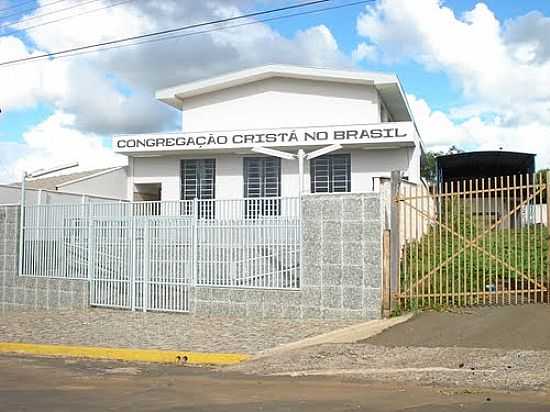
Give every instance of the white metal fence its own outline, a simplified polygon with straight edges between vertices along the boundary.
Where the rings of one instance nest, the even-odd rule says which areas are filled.
[[[298,198],[250,198],[233,200],[204,200],[169,202],[131,202],[48,205],[26,207],[23,231],[23,275],[72,279],[90,279],[90,301],[91,305],[144,310],[189,311],[189,286],[293,289],[300,288],[299,270],[301,237],[300,203]]]

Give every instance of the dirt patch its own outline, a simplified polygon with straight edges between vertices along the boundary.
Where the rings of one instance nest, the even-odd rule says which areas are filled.
[[[469,308],[452,312],[422,312],[407,322],[398,325],[362,342],[375,345],[392,346],[438,347],[459,347],[534,350],[550,350],[550,328],[545,325],[550,325],[550,306],[541,304],[534,305]]]
[[[521,306],[476,308],[444,313],[432,312],[422,313],[377,335],[354,344],[327,344],[290,351],[280,356],[271,356],[234,366],[230,370],[256,375],[331,376],[368,382],[378,382],[448,387],[464,387],[474,391],[481,388],[511,391],[547,391],[550,386],[550,328],[545,327],[550,323],[550,305],[526,305]]]

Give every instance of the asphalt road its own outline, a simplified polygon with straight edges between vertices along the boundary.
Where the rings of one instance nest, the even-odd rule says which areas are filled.
[[[546,304],[530,304],[526,305],[492,306],[457,309],[452,312],[421,312],[410,320],[389,329],[380,334],[365,340],[364,343],[386,346],[444,347],[487,348],[515,350],[550,350],[550,328],[540,326],[550,324],[550,306]]]
[[[488,412],[523,411],[550,411],[550,396],[540,393],[517,393],[513,394],[477,391],[445,390],[422,387],[371,384],[327,378],[253,377],[219,372],[207,369],[172,366],[133,364],[110,362],[0,356],[0,411],[79,411],[226,411],[233,412],[266,411],[480,411]]]

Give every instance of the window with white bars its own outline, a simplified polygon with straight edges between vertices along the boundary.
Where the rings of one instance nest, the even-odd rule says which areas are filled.
[[[244,198],[256,198],[277,197],[281,197],[281,159],[269,157],[252,157],[248,158],[244,158]],[[276,215],[280,215],[280,199],[260,199],[256,200],[250,199],[246,201],[246,216],[250,217]]]
[[[181,161],[181,200],[191,200],[195,199],[204,200],[210,200],[215,199],[215,186],[216,164],[215,159],[186,159]],[[214,214],[214,202],[199,202],[199,217],[213,218]],[[192,209],[188,206],[185,214],[190,214]]]
[[[331,155],[321,156],[310,161],[311,193],[351,192],[351,154],[337,154]]]

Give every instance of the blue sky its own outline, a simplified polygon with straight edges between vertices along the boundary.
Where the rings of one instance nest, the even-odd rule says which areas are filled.
[[[352,65],[365,70],[397,73],[406,90],[427,146],[439,151],[455,143],[470,149],[503,147],[514,150],[523,146],[519,142],[525,134],[546,138],[550,132],[550,92],[545,94],[545,78],[550,79],[550,1],[545,0],[502,1],[490,0],[481,3],[468,0],[375,0],[368,11],[360,5],[268,23],[233,32],[223,47],[209,35],[156,44],[152,46],[60,60],[51,64],[22,66],[0,70],[0,108],[0,144],[10,144],[0,155],[0,182],[3,178],[1,170],[14,170],[26,164],[45,161],[61,152],[95,151],[88,163],[90,167],[113,161],[107,142],[113,133],[170,129],[178,124],[176,114],[153,100],[154,89],[202,76],[211,75],[248,65],[283,62],[327,66]],[[289,0],[273,1],[214,0],[211,7],[201,2],[180,0],[173,12],[160,12],[153,0],[134,0],[123,6],[112,8],[108,14],[94,13],[78,19],[71,19],[20,35],[0,37],[0,59],[17,57],[131,35],[219,17],[224,7],[233,6],[232,13],[240,13],[297,3]],[[528,150],[540,150],[539,165],[550,164],[543,142],[532,138],[525,146]],[[35,10],[36,15],[79,4],[74,0],[62,0],[58,5]],[[374,52],[352,61],[352,56],[362,43]],[[6,15],[28,7],[0,12],[0,22],[7,23]],[[327,36],[335,39],[339,49],[331,50]],[[0,9],[17,3],[9,0],[0,1]],[[475,13],[475,21],[469,21],[463,13]],[[256,42],[247,38],[247,30],[257,36]],[[523,90],[538,90],[532,98]],[[97,0],[98,5],[108,5],[110,0]],[[348,3],[352,0],[334,0],[335,4]],[[45,19],[53,19],[68,13],[51,15]],[[285,41],[274,39],[273,33],[284,37]],[[52,0],[39,0],[42,7]],[[19,16],[12,16],[9,21],[16,22]],[[448,17],[448,7],[455,15]],[[18,26],[7,26],[9,32]]]

